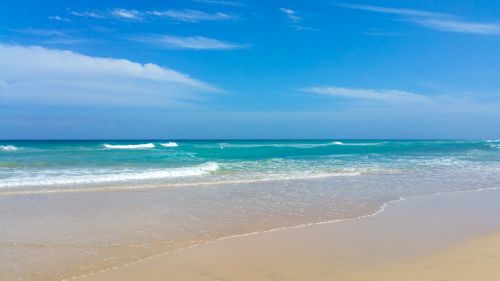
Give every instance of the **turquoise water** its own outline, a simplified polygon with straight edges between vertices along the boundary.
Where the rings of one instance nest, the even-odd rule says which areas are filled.
[[[500,164],[500,140],[444,140],[440,141],[410,140],[399,141],[384,140],[250,141],[148,141],[0,141],[0,193],[76,191],[113,189],[141,187],[159,187],[232,183],[241,183],[340,176],[358,176],[378,174],[403,174],[417,171],[421,172],[441,170],[450,173],[470,169],[479,172],[498,171]]]
[[[197,141],[146,140],[138,141],[0,141],[0,260],[7,280],[56,280],[97,271],[139,260],[156,254],[231,236],[310,224],[356,218],[380,212],[388,202],[408,197],[460,191],[473,191],[500,187],[500,140],[402,140],[228,141]]]

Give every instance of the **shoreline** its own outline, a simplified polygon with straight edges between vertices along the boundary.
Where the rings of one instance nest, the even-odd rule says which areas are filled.
[[[378,215],[386,209],[388,205],[407,200],[401,196],[400,198],[383,203],[378,210],[370,214],[350,218],[308,223],[292,226],[282,227],[265,230],[227,236],[188,246],[177,249],[171,251],[163,252],[150,256],[131,262],[97,271],[62,279],[59,281],[66,281],[78,279],[84,277],[90,276],[104,272],[107,272],[126,267],[163,256],[172,254],[194,248],[231,239],[236,239],[242,237],[251,236],[275,232],[309,227],[317,225],[346,222],[361,219],[367,218]],[[478,190],[466,191],[458,191],[452,193],[470,192],[483,191],[483,189]],[[422,196],[429,196],[440,195],[440,193],[435,193],[437,194],[421,195]],[[495,190],[499,188],[494,188],[492,189],[485,189],[488,190]]]
[[[12,196],[35,195],[55,194],[76,193],[86,193],[109,192],[127,192],[155,190],[182,188],[193,188],[211,186],[217,186],[237,184],[245,184],[264,183],[280,181],[301,180],[317,179],[335,177],[349,177],[362,175],[358,173],[346,173],[342,174],[322,174],[306,176],[275,178],[252,179],[244,180],[220,181],[215,181],[184,183],[160,184],[156,185],[131,185],[94,187],[77,189],[77,188],[68,189],[58,188],[53,189],[33,190],[9,191],[0,191],[0,196]],[[16,188],[7,187],[6,189],[14,189]],[[23,190],[28,186],[22,186]]]
[[[487,188],[474,190],[470,190],[446,192],[441,192],[433,194],[423,195],[416,195],[405,198],[401,198],[385,202],[378,210],[373,213],[352,218],[340,219],[329,221],[310,223],[294,226],[277,228],[268,230],[235,235],[224,237],[185,247],[171,251],[161,253],[125,264],[86,274],[71,277],[63,279],[63,281],[72,280],[94,280],[93,276],[96,276],[98,281],[101,275],[114,274],[138,266],[162,259],[169,259],[170,256],[174,256],[188,251],[195,251],[200,248],[207,247],[228,241],[238,241],[238,239],[244,239],[247,237],[260,237],[264,235],[275,233],[285,233],[296,230],[308,229],[320,226],[337,225],[342,225],[342,223],[361,223],[366,219],[383,216],[387,208],[393,212],[392,205],[400,205],[402,201],[427,201],[434,197],[438,198],[470,193],[485,193],[492,192],[500,194],[499,187]],[[500,222],[495,229],[500,232]],[[134,279],[126,279],[129,280],[136,280]],[[114,280],[113,278],[109,280]]]

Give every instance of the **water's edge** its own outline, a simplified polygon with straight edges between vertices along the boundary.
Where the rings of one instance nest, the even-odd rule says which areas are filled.
[[[446,192],[438,192],[431,194],[413,195],[405,197],[401,197],[397,199],[384,202],[375,212],[351,218],[337,219],[326,221],[314,222],[290,226],[269,229],[265,230],[246,233],[226,236],[202,242],[172,250],[162,252],[130,262],[105,268],[104,269],[82,274],[80,274],[61,279],[58,281],[65,281],[77,279],[82,277],[89,276],[100,273],[106,272],[136,264],[162,256],[168,255],[189,249],[205,245],[211,244],[216,242],[240,237],[251,236],[265,233],[295,229],[319,225],[358,220],[376,216],[384,212],[389,205],[400,202],[419,198],[436,196],[463,193],[491,191],[500,189],[500,187],[493,187],[491,188],[481,188],[473,190],[450,191]]]

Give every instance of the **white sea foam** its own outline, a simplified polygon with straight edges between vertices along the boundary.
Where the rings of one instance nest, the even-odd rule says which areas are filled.
[[[222,149],[227,148],[247,148],[270,147],[277,147],[282,148],[280,147],[303,148],[312,148],[332,146],[336,145],[353,146],[370,146],[381,145],[383,142],[353,143],[346,143],[339,141],[332,141],[334,142],[322,143],[262,143],[256,144],[234,143],[217,143],[218,147]],[[209,148],[214,146],[198,146],[201,147],[205,147]]]
[[[175,142],[169,142],[167,143],[161,143],[160,145],[164,147],[178,147],[178,144]]]
[[[0,147],[0,151],[6,151],[10,152],[13,151],[17,151],[19,148],[15,146],[11,145],[1,145]]]
[[[351,146],[374,146],[382,144],[381,142],[376,142],[362,143],[347,143],[339,141],[335,141],[330,144],[334,145],[338,145]]]
[[[236,184],[249,184],[269,182],[282,181],[308,180],[332,177],[344,177],[359,176],[364,173],[361,171],[344,171],[342,172],[327,172],[312,174],[305,173],[298,175],[276,174],[267,175],[257,174],[252,177],[236,178],[231,178],[205,179],[201,181],[173,182],[160,184],[156,183],[150,183],[141,184],[135,183],[132,185],[113,185],[112,181],[117,183],[132,179],[129,178],[120,180],[112,180],[104,181],[104,178],[101,178],[97,181],[78,181],[74,180],[70,181],[57,181],[53,178],[49,182],[37,179],[35,184],[27,183],[26,181],[20,182],[0,184],[0,191],[3,186],[9,190],[0,192],[0,195],[38,194],[63,193],[96,192],[124,191],[127,190],[144,190],[170,188],[189,187],[196,187],[221,185]],[[81,188],[56,188],[52,189],[48,188],[32,190],[10,190],[10,188],[17,187],[39,186],[50,185],[54,186],[68,184],[86,184],[105,183],[107,186],[101,186]],[[208,171],[208,168],[203,174],[208,174],[217,170]],[[147,179],[160,179],[167,177],[151,178]]]
[[[219,148],[223,149],[224,148],[249,148],[270,147],[276,147],[280,148],[284,147],[297,148],[311,148],[329,146],[335,144],[333,143],[273,143],[251,144],[245,144],[223,143],[219,143]]]
[[[155,148],[155,145],[152,143],[147,143],[145,144],[135,144],[123,145],[119,145],[103,144],[104,147],[108,149],[148,149]]]
[[[219,169],[219,165],[214,162],[209,162],[195,166],[158,169],[150,169],[141,171],[133,170],[112,171],[106,170],[93,170],[87,171],[77,170],[55,171],[46,171],[40,174],[33,174],[29,173],[24,176],[4,180],[0,183],[0,187],[33,186],[61,185],[70,184],[93,184],[130,181],[153,180],[206,175]]]

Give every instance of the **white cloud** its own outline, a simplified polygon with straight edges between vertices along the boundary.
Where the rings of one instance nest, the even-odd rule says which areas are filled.
[[[74,11],[68,11],[69,14],[74,16],[91,18],[98,19],[102,19],[113,18],[125,20],[142,20],[144,13],[138,10],[118,8],[114,8],[114,9],[106,11],[86,11],[82,12]]]
[[[446,14],[428,11],[412,9],[400,8],[394,8],[378,6],[368,5],[344,4],[338,4],[338,6],[351,9],[362,10],[381,13],[401,15],[409,16],[428,17],[439,17],[450,16]]]
[[[169,107],[174,107],[199,98],[201,93],[217,91],[214,87],[174,70],[149,63],[142,64],[123,59],[105,58],[82,55],[74,52],[36,47],[15,46],[0,44],[0,60],[2,64],[0,71],[0,80],[10,82],[0,88],[0,102],[4,104],[10,103],[78,105],[127,105]]]
[[[49,16],[48,19],[58,21],[70,22],[71,21],[70,19],[58,16]]]
[[[314,28],[308,27],[301,24],[303,20],[304,19],[300,16],[299,16],[297,11],[292,9],[286,8],[279,8],[279,11],[285,15],[286,15],[291,24],[290,25],[294,28],[299,31],[308,31],[317,30]]]
[[[104,15],[98,12],[87,11],[85,12],[69,11],[68,13],[71,15],[79,17],[86,17],[100,19],[104,19],[105,17]]]
[[[119,18],[131,20],[140,20],[142,17],[142,13],[136,10],[131,10],[119,8],[116,8],[111,11],[111,15]]]
[[[419,102],[432,101],[429,97],[405,91],[397,90],[389,90],[381,89],[383,90],[371,89],[347,88],[342,87],[331,86],[327,87],[309,87],[302,90],[309,93],[324,95],[340,97],[347,98],[367,100],[375,100],[387,102]]]
[[[151,18],[155,17],[162,18],[166,18],[181,22],[191,22],[193,23],[205,21],[224,21],[237,19],[239,17],[234,14],[220,12],[208,13],[203,11],[190,9],[176,10],[157,10],[143,11],[132,9],[114,8],[114,9],[106,11],[88,12],[90,11],[84,12],[69,11],[69,14],[76,16],[100,19],[112,18],[126,20],[141,20],[147,17]],[[56,19],[55,17],[51,17],[52,19]]]
[[[248,45],[233,43],[205,37],[201,36],[187,36],[187,37],[167,35],[155,35],[153,36],[145,36],[132,38],[132,40],[144,43],[156,45],[163,48],[182,49],[207,50],[228,50],[245,48],[249,47]]]
[[[279,11],[286,15],[290,21],[294,22],[292,23],[297,23],[303,20],[302,19],[300,16],[298,16],[296,11],[291,9],[285,8],[280,8]]]
[[[194,23],[204,21],[222,21],[236,19],[237,16],[230,14],[220,12],[212,13],[212,14],[197,10],[191,10],[188,9],[184,10],[177,10],[155,11],[150,11],[146,14],[162,17],[168,18],[176,21],[187,22],[192,22]]]
[[[468,21],[464,20],[457,16],[449,14],[422,10],[399,8],[394,8],[378,6],[368,5],[339,4],[340,7],[373,12],[405,16],[408,21],[412,22],[425,27],[440,31],[462,33],[480,34],[491,35],[500,34],[500,23],[489,23]]]
[[[418,24],[434,29],[442,31],[455,32],[465,33],[486,34],[500,34],[500,24],[482,23],[468,22],[464,21],[436,19],[425,19],[423,20],[413,20]]]

